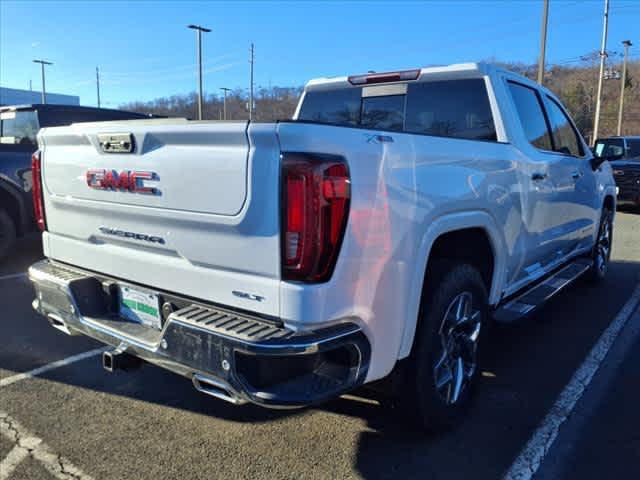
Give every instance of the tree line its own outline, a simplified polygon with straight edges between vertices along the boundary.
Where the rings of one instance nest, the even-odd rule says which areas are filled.
[[[291,118],[294,112],[303,89],[302,87],[275,87],[267,88],[259,87],[254,93],[254,121],[272,121]],[[197,118],[197,94],[193,92],[188,94],[181,94],[159,98],[146,102],[134,102],[123,104],[119,108],[132,111],[175,117]],[[247,90],[238,88],[227,92],[226,101],[226,120],[247,120],[249,116],[249,96]],[[224,120],[224,95],[205,94],[203,100],[203,119],[212,120]]]
[[[576,63],[547,66],[544,84],[559,97],[570,112],[580,131],[588,139],[592,137],[599,67],[597,51],[578,59]],[[294,112],[303,89],[302,87],[258,87],[254,94],[254,119],[258,121],[273,121],[291,118]],[[196,118],[197,97],[194,93],[159,98],[146,102],[132,102],[119,106],[123,109],[169,116]],[[640,61],[636,60],[628,63],[622,135],[640,135]],[[621,80],[615,78],[603,81],[603,90],[599,136],[616,135]],[[246,120],[249,116],[249,97],[247,89],[237,89],[227,92],[226,107],[226,118],[232,120]],[[222,95],[208,94],[204,97],[203,118],[221,120],[224,115],[224,101]],[[521,63],[506,63],[494,62],[532,79],[536,78],[537,66]],[[609,66],[621,73],[622,65],[617,62]]]

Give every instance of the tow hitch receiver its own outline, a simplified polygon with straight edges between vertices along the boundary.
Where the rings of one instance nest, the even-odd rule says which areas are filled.
[[[102,359],[103,368],[109,372],[113,372],[117,370],[129,371],[134,370],[140,367],[143,361],[139,358],[125,352],[126,347],[121,346],[117,348],[103,352]]]

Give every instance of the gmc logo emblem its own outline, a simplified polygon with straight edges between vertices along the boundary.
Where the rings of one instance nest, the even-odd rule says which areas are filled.
[[[115,170],[97,169],[91,169],[86,171],[86,183],[91,188],[103,190],[124,190],[139,193],[154,194],[158,193],[158,189],[145,184],[146,181],[157,181],[158,177],[155,173],[146,171],[123,171],[119,173]]]

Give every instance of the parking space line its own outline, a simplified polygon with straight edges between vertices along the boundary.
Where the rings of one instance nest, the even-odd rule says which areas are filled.
[[[28,276],[26,272],[21,272],[21,273],[5,275],[6,276],[0,276],[0,281],[14,279]]]
[[[10,440],[15,445],[9,454],[0,464],[0,480],[6,480],[20,463],[30,456],[37,461],[52,475],[59,480],[93,480],[90,476],[86,474],[64,457],[55,453],[42,440],[29,432],[5,412],[0,412],[0,434]]]
[[[18,465],[29,456],[29,449],[16,445],[10,452],[6,458],[0,462],[0,480],[5,480],[9,479],[11,475]]]
[[[640,303],[640,283],[627,302],[612,322],[602,334],[581,365],[575,372],[570,381],[565,387],[548,413],[504,476],[504,480],[529,480],[535,475],[554,442],[562,425],[572,413],[577,403],[589,385],[615,340]]]
[[[0,388],[7,386],[20,381],[25,380],[49,371],[86,359],[100,354],[105,351],[107,347],[103,347],[96,349],[62,359],[45,365],[32,370],[11,376],[0,380]]]

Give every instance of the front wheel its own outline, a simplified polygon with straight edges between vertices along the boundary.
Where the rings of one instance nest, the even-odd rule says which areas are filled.
[[[409,371],[407,399],[413,407],[411,411],[418,416],[421,424],[428,430],[440,430],[450,427],[459,421],[468,408],[473,388],[478,376],[481,348],[487,329],[488,312],[486,287],[479,272],[471,265],[442,262],[429,272],[426,281],[429,286],[425,293]]]
[[[592,253],[593,265],[590,270],[588,275],[590,280],[596,282],[602,281],[605,277],[608,269],[613,243],[613,212],[605,207],[602,211],[597,240]]]

